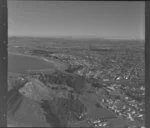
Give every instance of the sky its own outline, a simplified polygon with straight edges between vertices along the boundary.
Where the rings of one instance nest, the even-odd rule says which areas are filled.
[[[96,37],[114,39],[145,39],[145,3],[141,1],[142,2],[130,1],[26,1],[8,0],[8,36],[38,36],[43,37],[60,36],[83,37]]]

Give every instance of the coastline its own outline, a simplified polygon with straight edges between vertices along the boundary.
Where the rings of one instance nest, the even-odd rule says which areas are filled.
[[[46,62],[50,63],[54,65],[56,69],[63,71],[67,69],[68,67],[68,65],[64,63],[59,61],[60,60],[48,59],[44,57],[40,57],[32,55],[26,54],[16,53],[12,52],[8,52],[8,55],[16,55],[21,56],[30,57],[45,61]]]

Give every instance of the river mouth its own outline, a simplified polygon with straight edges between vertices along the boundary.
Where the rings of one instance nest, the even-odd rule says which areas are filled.
[[[19,72],[31,71],[34,70],[32,71],[41,70],[49,70],[54,69],[57,67],[54,65],[55,64],[51,62],[37,57],[30,56],[24,55],[8,54],[8,72],[18,73]]]

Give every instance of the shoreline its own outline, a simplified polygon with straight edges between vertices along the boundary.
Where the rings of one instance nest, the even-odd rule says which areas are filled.
[[[41,57],[40,55],[40,57],[32,55],[27,54],[23,54],[19,53],[8,52],[8,56],[11,55],[16,55],[20,56],[31,57],[35,58],[39,60],[42,60],[49,63],[53,64],[55,68],[59,70],[64,71],[68,68],[68,65],[64,63],[59,61],[59,60],[50,59],[50,60],[45,57]]]

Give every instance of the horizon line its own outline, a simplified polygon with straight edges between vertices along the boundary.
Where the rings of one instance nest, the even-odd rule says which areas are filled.
[[[137,41],[135,40],[141,41],[145,41],[145,39],[136,38],[132,39],[134,38],[130,39],[129,38],[125,39],[117,38],[106,37],[92,36],[64,36],[66,35],[62,36],[61,35],[57,36],[24,36],[10,35],[12,36],[8,35],[8,38],[46,38],[44,39],[49,38],[65,38],[80,39],[95,39],[110,40],[126,40]]]

